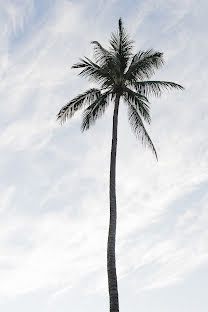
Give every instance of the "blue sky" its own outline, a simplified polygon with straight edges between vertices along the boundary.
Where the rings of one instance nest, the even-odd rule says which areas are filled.
[[[92,56],[90,41],[98,40],[105,45],[112,31],[116,29],[119,17],[123,18],[125,26],[135,41],[135,51],[152,48],[164,52],[165,66],[156,73],[155,79],[178,82],[186,88],[184,92],[174,91],[165,94],[160,98],[150,98],[151,105],[152,123],[148,129],[159,155],[159,163],[133,136],[128,123],[125,104],[122,103],[119,114],[119,125],[117,177],[118,223],[117,246],[117,261],[121,310],[136,310],[146,312],[184,312],[207,311],[206,290],[208,286],[208,197],[207,193],[208,181],[208,124],[206,82],[208,71],[207,61],[208,45],[206,38],[208,3],[204,1],[182,0],[136,1],[66,1],[0,0],[0,27],[2,31],[0,42],[0,95],[1,99],[0,170],[0,309],[5,312],[20,311],[58,312],[63,311],[104,311],[108,308],[106,261],[106,250],[109,212],[108,197],[109,162],[113,104],[109,107],[104,117],[96,122],[95,126],[83,135],[80,130],[81,118],[80,113],[62,127],[56,122],[56,114],[66,102],[93,84],[76,75],[70,68],[81,56]]]

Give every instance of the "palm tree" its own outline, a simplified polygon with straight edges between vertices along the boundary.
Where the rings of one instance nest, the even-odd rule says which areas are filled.
[[[115,254],[116,226],[117,215],[116,196],[116,164],[117,142],[117,136],[118,114],[120,101],[121,97],[127,105],[129,121],[135,134],[143,143],[149,147],[157,158],[156,150],[144,126],[144,121],[150,124],[151,120],[149,110],[149,102],[147,97],[151,94],[159,97],[164,89],[184,89],[181,85],[172,82],[145,80],[150,78],[154,74],[155,70],[163,65],[163,54],[154,50],[140,51],[134,55],[132,54],[133,44],[125,30],[121,19],[119,19],[118,27],[118,31],[112,34],[109,42],[110,46],[107,50],[97,41],[93,41],[95,62],[86,57],[82,59],[72,67],[80,70],[79,75],[86,77],[99,84],[99,89],[92,88],[77,96],[62,107],[56,118],[62,123],[71,118],[76,112],[84,107],[83,117],[81,129],[85,132],[97,119],[103,115],[110,102],[114,102],[111,155],[110,162],[110,186],[109,190],[110,200],[110,217],[107,250],[107,261],[108,283],[110,302],[110,312],[119,312],[119,306]]]

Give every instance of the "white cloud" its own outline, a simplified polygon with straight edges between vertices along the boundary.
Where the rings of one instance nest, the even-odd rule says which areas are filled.
[[[1,213],[5,211],[9,206],[13,195],[15,191],[15,187],[13,186],[8,187],[3,193],[2,191],[0,202],[0,211]]]

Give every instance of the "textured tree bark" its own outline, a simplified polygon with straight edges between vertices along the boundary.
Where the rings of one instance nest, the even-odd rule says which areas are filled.
[[[116,264],[115,253],[116,231],[117,212],[116,201],[116,180],[115,182],[116,174],[116,163],[117,141],[117,132],[118,118],[118,114],[120,95],[116,95],[114,111],[113,119],[112,142],[111,150],[110,171],[110,189],[109,187],[110,195],[110,217],[108,237],[107,252],[107,262],[108,282],[110,305],[110,312],[119,312],[119,307],[118,290],[117,283]]]

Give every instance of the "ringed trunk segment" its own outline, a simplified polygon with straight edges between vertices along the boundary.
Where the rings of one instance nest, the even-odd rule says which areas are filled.
[[[109,188],[110,195],[110,214],[109,231],[108,235],[107,254],[107,263],[108,281],[110,305],[110,312],[119,312],[119,307],[118,290],[117,283],[116,264],[115,253],[116,231],[117,214],[116,199],[116,180],[115,182],[116,174],[116,163],[117,141],[117,133],[118,117],[118,113],[120,96],[118,93],[116,96],[115,103],[113,119],[112,140],[111,152],[110,167],[110,190]]]

